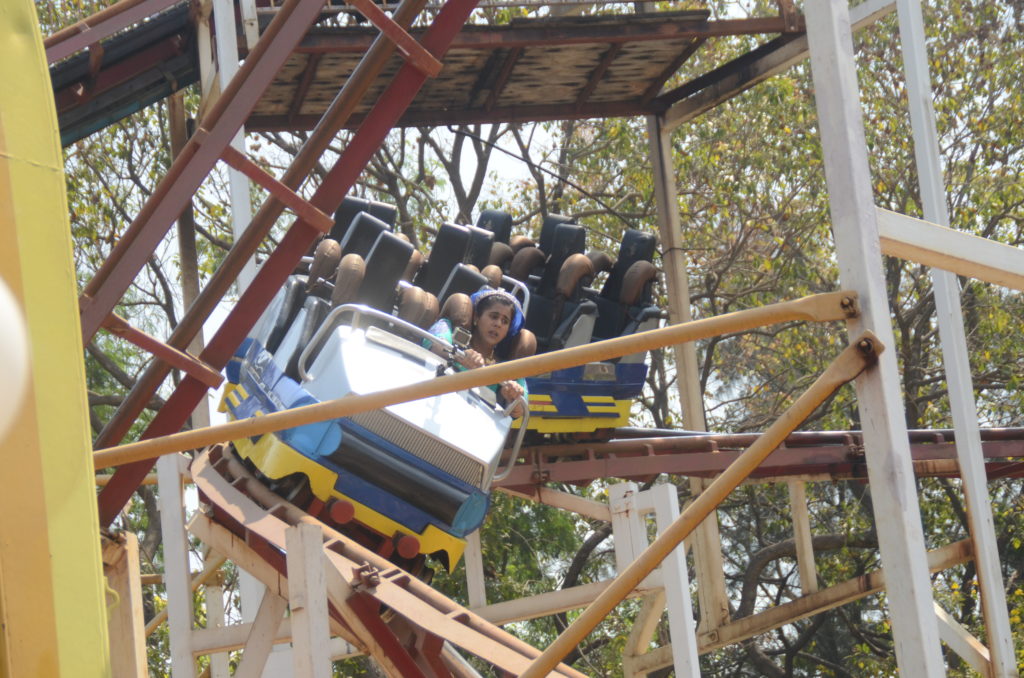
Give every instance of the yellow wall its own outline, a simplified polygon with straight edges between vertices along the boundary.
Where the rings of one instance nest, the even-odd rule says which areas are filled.
[[[12,431],[0,444],[0,618],[4,622],[0,641],[0,674],[11,678],[98,677],[110,674],[98,530],[75,277],[68,224],[62,159],[52,93],[32,0],[1,0],[0,11],[0,274],[24,308],[32,353],[29,391]]]

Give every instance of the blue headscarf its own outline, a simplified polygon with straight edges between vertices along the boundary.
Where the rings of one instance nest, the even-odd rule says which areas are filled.
[[[470,296],[476,314],[478,306],[482,300],[493,297],[499,297],[506,301],[511,303],[513,310],[508,332],[505,338],[500,342],[496,348],[497,353],[502,356],[507,356],[515,339],[523,327],[525,319],[520,303],[513,295],[503,289],[497,289],[485,286]]]

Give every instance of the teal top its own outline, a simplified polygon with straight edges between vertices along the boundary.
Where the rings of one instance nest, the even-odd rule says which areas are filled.
[[[439,318],[428,330],[431,334],[448,343],[453,345],[453,326],[451,322],[448,318]],[[516,380],[523,390],[524,398],[528,399],[528,389],[525,379],[521,378]],[[488,387],[500,397],[499,384],[493,384]],[[469,369],[462,365],[456,362],[455,366],[460,372]]]

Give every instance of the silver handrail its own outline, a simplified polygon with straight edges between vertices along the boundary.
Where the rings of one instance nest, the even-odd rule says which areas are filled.
[[[303,382],[313,379],[315,375],[311,375],[307,370],[307,365],[313,348],[319,345],[327,333],[331,332],[340,324],[340,318],[348,313],[352,314],[351,326],[356,328],[361,317],[366,316],[387,322],[430,342],[439,345],[447,351],[455,350],[451,344],[410,323],[382,311],[360,304],[345,304],[332,310],[324,320],[309,342],[300,354],[297,366],[298,372]]]
[[[497,472],[492,477],[491,482],[500,481],[509,475],[519,456],[519,452],[530,420],[530,413],[528,403],[525,395],[521,395],[504,409],[504,413],[508,416],[517,404],[521,403],[523,408],[524,413],[520,425],[507,466],[503,471]]]

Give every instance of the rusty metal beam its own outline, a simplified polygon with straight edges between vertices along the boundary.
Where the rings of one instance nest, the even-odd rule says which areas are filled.
[[[86,286],[80,299],[83,343],[87,344],[123,295],[236,133],[292,50],[318,15],[323,0],[289,0],[261,38],[259,43],[200,125],[208,134],[201,145],[195,136],[183,149],[94,277]]]
[[[442,111],[424,110],[411,110],[399,120],[395,127],[433,126],[499,122],[524,122],[609,117],[626,117],[656,113],[660,110],[652,102],[645,106],[637,100],[621,102],[591,102],[577,110],[574,102],[559,104],[498,106],[469,109],[450,109]],[[246,122],[246,128],[251,131],[283,131],[308,128],[316,122],[316,116],[300,115],[292,121],[282,116],[253,116]],[[356,126],[366,119],[367,114],[352,115],[347,128]]]
[[[578,111],[582,108],[605,75],[622,48],[622,43],[614,43],[605,51],[597,65],[591,73],[589,78],[577,97],[574,107]]]
[[[719,447],[710,435],[710,440],[692,439],[644,439],[593,444],[539,446],[521,451],[526,463],[517,466],[494,487],[525,489],[540,483],[554,482],[575,484],[588,483],[599,478],[643,479],[665,473],[691,477],[711,478],[722,472],[741,452],[733,446]],[[814,443],[791,446],[787,443],[774,450],[752,475],[755,479],[769,479],[813,475],[834,478],[866,478],[866,462],[858,443]],[[910,445],[917,475],[928,476],[958,477],[958,469],[948,464],[956,459],[955,441],[931,442],[915,442]],[[993,478],[1019,474],[1020,468],[1010,460],[1024,455],[1024,436],[1016,440],[990,440],[983,443],[987,469]]]
[[[279,181],[294,191],[309,174],[379,74],[394,51],[395,45],[381,35],[354,70]],[[233,246],[172,333],[167,343],[181,349],[188,346],[234,282],[239,273],[274,225],[285,208],[285,204],[271,196],[261,207],[246,230]],[[95,446],[100,447],[120,442],[171,369],[164,363],[156,360],[145,370],[121,405],[96,439]],[[427,0],[405,0],[395,13],[395,20],[404,26],[410,25]],[[117,484],[131,485],[130,481],[122,474]]]
[[[298,85],[292,99],[287,116],[289,120],[293,120],[300,112],[303,103],[316,74],[317,68],[322,57],[322,54],[311,54],[308,58]]]
[[[112,34],[158,13],[180,2],[182,0],[123,0],[43,39],[48,63],[53,64],[82,49],[99,42]]]
[[[139,75],[164,62],[183,53],[183,41],[181,35],[174,35],[149,46],[129,59],[125,59],[102,69],[95,78],[72,83],[54,94],[58,114],[89,101],[102,93],[131,80]]]
[[[309,201],[324,213],[333,213],[402,114],[425,83],[426,76],[409,64],[404,64],[374,107],[373,113],[360,128]],[[216,367],[224,365],[319,233],[315,228],[300,220],[295,222],[267,260],[199,358]],[[144,433],[147,438],[166,436],[180,429],[189,414],[206,392],[206,387],[194,379],[185,378]],[[423,37],[422,45],[437,58],[442,58],[452,40],[475,7],[477,0],[448,0]],[[114,519],[153,464],[153,460],[143,460],[119,469],[99,497],[100,520],[105,526]],[[361,96],[345,98],[348,82],[339,96],[338,115],[343,120]],[[367,87],[379,71],[375,62],[367,65]],[[383,56],[380,67],[391,51],[383,47],[374,58]],[[317,130],[324,136],[329,122]],[[263,205],[269,212],[276,208]],[[353,74],[349,82],[358,81]],[[316,157],[307,159],[312,164]]]
[[[223,381],[224,377],[220,372],[211,368],[187,353],[179,350],[164,343],[147,333],[132,326],[124,319],[115,313],[111,313],[106,320],[103,327],[112,333],[126,340],[166,362],[170,365],[197,379],[211,388],[217,388]]]
[[[334,219],[318,209],[284,184],[258,166],[244,154],[231,146],[226,146],[222,158],[225,162],[265,189],[286,205],[301,219],[323,233],[328,233],[334,225]]]

